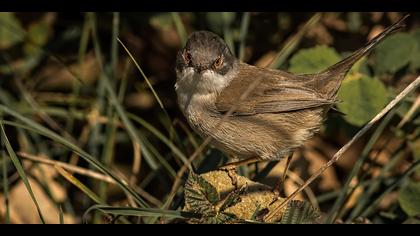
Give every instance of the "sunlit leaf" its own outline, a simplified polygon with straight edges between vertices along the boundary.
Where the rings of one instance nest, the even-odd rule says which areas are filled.
[[[416,52],[412,54],[412,56],[410,64],[410,68],[413,70],[420,69],[420,30],[417,30],[411,33],[411,34],[413,38],[414,38],[417,45],[416,50]]]
[[[325,69],[339,61],[340,57],[336,51],[332,48],[325,46],[317,46],[312,48],[299,50],[292,58],[291,57],[289,71],[293,73],[303,74],[320,72]]]
[[[414,216],[420,214],[420,182],[416,183],[417,182],[410,182],[410,183],[401,189],[399,193],[399,202],[401,207],[407,215],[412,216]]]
[[[388,93],[383,83],[379,80],[370,78],[364,75],[351,75],[343,81],[342,85],[338,93],[338,97],[342,102],[337,105],[341,112],[345,113],[344,119],[351,124],[357,126],[361,126],[373,118],[388,102]]]
[[[376,47],[373,55],[374,59],[374,68],[377,74],[394,73],[400,69],[408,64],[413,56],[417,49],[417,45],[416,40],[413,36],[407,33],[398,33],[388,37],[381,43]]]
[[[214,206],[220,199],[219,193],[217,192],[216,188],[209,183],[202,177],[192,172],[190,172],[189,176],[185,185],[185,204],[189,210],[195,213],[200,213],[206,215],[216,215],[216,212]]]
[[[294,200],[289,202],[287,207],[284,212],[282,218],[280,222],[282,224],[311,224],[316,223],[320,216],[318,211],[314,208],[308,202],[304,201],[303,201]]]

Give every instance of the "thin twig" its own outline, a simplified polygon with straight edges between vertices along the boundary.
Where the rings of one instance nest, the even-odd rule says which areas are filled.
[[[411,92],[420,85],[420,76],[409,85],[395,98],[379,113],[368,123],[345,145],[324,165],[316,172],[300,187],[296,190],[288,197],[278,206],[266,216],[265,220],[266,222],[270,221],[275,220],[274,218],[283,207],[298,194],[312,182],[334,163],[341,158],[344,153],[348,150],[353,143],[354,143],[363,135],[378,121],[387,113],[398,103],[404,98]]]
[[[73,136],[61,127],[61,125],[59,124],[45,112],[42,110],[38,108],[40,108],[38,104],[33,97],[27,90],[24,86],[21,81],[21,79],[16,79],[16,84],[20,91],[22,92],[24,100],[37,112],[41,119],[45,121],[52,129],[60,133],[74,143],[78,143],[77,142]]]
[[[322,16],[322,13],[316,13],[304,24],[302,28],[300,28],[298,32],[290,37],[285,41],[284,45],[281,50],[277,53],[274,59],[270,62],[269,67],[272,68],[279,68],[290,54],[294,51],[308,30],[312,28],[318,23]]]
[[[314,208],[319,209],[319,205],[316,197],[313,191],[309,188],[307,189],[305,188],[304,190],[309,200],[309,201]],[[299,177],[300,176],[292,171],[289,171],[286,173],[289,178],[297,184],[301,185],[304,184],[304,180],[303,179]]]
[[[25,159],[40,163],[54,166],[55,165],[59,166],[72,172],[97,179],[105,182],[115,184],[115,181],[110,177],[91,170],[76,166],[67,163],[49,159],[44,158],[33,155],[23,152],[17,152],[17,155]]]
[[[134,158],[133,162],[132,171],[130,178],[130,186],[135,186],[136,184],[138,175],[140,171],[141,165],[141,155],[140,144],[136,142],[133,142],[133,146]]]
[[[63,162],[58,161],[44,158],[34,155],[23,152],[17,152],[17,155],[25,159],[35,162],[52,166],[56,165],[71,172],[86,176],[102,181],[112,184],[116,184],[116,182],[110,177],[106,175],[101,174],[101,173],[80,167],[70,164]],[[157,206],[162,205],[162,202],[151,195],[141,188],[137,186],[132,186],[139,194],[151,203]],[[122,173],[117,173],[120,178],[125,182],[127,182],[126,178],[124,177]]]
[[[410,120],[411,117],[418,108],[419,108],[420,104],[420,95],[419,97],[418,95],[416,100],[410,108],[408,112],[404,115],[403,119],[401,120],[397,126],[397,128],[401,128],[406,122]]]

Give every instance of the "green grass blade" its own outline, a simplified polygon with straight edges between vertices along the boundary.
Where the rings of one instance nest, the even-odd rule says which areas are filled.
[[[169,176],[171,176],[174,180],[176,177],[176,172],[168,162],[157,149],[158,148],[154,147],[148,139],[142,138],[142,140],[144,143],[144,144],[148,146],[149,150],[156,158],[160,163],[164,169],[168,172]]]
[[[229,46],[233,55],[236,55],[235,51],[234,42],[232,31],[229,19],[233,18],[232,17],[232,14],[236,14],[232,12],[222,12],[220,13],[223,20],[223,35],[227,45]]]
[[[112,27],[111,49],[111,78],[113,78],[113,81],[116,81],[118,67],[118,41],[117,41],[119,33],[120,18],[120,14],[118,12],[114,12],[113,14]]]
[[[240,41],[239,56],[239,60],[242,61],[243,61],[245,54],[246,37],[248,33],[248,31],[250,20],[250,12],[244,12],[242,18],[241,22],[240,35]]]
[[[161,100],[157,94],[149,80],[139,65],[130,52],[127,48],[119,38],[117,38],[118,41],[122,46],[129,56],[131,60],[135,65],[138,70],[139,71],[146,82],[148,86],[152,92],[159,105],[163,111],[170,125],[170,134],[169,132],[170,137],[174,137],[174,135],[177,140],[181,140],[180,139],[177,134],[175,128],[174,128],[170,117]]]
[[[401,183],[415,171],[420,167],[420,161],[415,161],[404,173],[404,174],[397,179],[391,184],[390,184],[388,188],[379,195],[375,201],[374,201],[367,207],[364,210],[360,215],[362,217],[367,217],[375,208],[382,200],[383,198],[397,187],[401,185]]]
[[[370,138],[368,142],[364,148],[359,158],[352,169],[341,191],[339,196],[334,203],[333,207],[331,209],[326,222],[330,223],[334,222],[336,218],[340,215],[340,211],[347,196],[350,191],[350,184],[353,178],[358,174],[364,163],[367,159],[369,157],[369,153],[383,131],[394,115],[397,109],[392,109],[381,122]],[[352,188],[355,189],[356,187]]]
[[[138,69],[142,76],[145,80],[147,84],[152,92],[159,105],[164,111],[165,109],[162,102],[154,89],[146,75],[145,75],[143,71],[137,62],[134,58],[133,56],[123,43],[118,37],[117,39],[118,41],[127,53],[136,67]]]
[[[115,121],[117,121],[117,117],[114,113],[114,110],[112,106],[107,106],[107,117],[110,122],[106,123],[105,138],[105,145],[103,145],[101,155],[101,159],[105,166],[109,167],[112,165],[113,159],[114,148],[116,133],[117,129]],[[113,87],[116,87],[117,83],[117,77],[118,47],[118,43],[116,39],[119,33],[119,22],[120,20],[119,13],[113,13],[112,26],[111,49],[110,55],[111,53],[110,72],[110,76],[112,80]],[[102,182],[99,183],[98,192],[100,197],[102,201],[106,201],[107,196],[106,196],[108,184]],[[121,89],[124,86],[120,87],[119,95],[124,92],[124,89]],[[121,102],[121,99],[118,100]]]
[[[172,219],[176,218],[185,219],[192,218],[196,218],[201,215],[187,212],[172,210],[164,210],[157,208],[147,208],[139,209],[141,208],[121,207],[115,207],[103,205],[96,205],[89,208],[85,213],[85,216],[89,212],[93,210],[98,210],[106,214],[119,215],[127,216],[158,217],[172,218]]]
[[[127,184],[117,177],[107,168],[95,158],[80,148],[76,145],[52,131],[29,119],[24,117],[18,113],[11,109],[5,106],[0,104],[0,111],[1,111],[14,117],[20,121],[24,124],[30,127],[32,131],[34,131],[53,140],[58,143],[59,143],[68,148],[81,157],[90,164],[96,168],[103,173],[109,176],[114,179],[119,186],[124,190],[131,194],[139,205],[143,207],[150,207],[134,190],[127,186]],[[26,128],[23,125],[22,128]]]
[[[103,78],[104,84],[106,88],[112,105],[113,105],[117,112],[122,122],[126,128],[129,135],[132,140],[140,145],[144,158],[151,168],[154,170],[158,169],[158,165],[153,157],[147,148],[147,147],[138,135],[136,129],[132,123],[127,117],[127,113],[120,103],[116,95],[109,82],[109,79],[104,74]]]
[[[4,128],[3,123],[0,122],[1,133],[1,137],[4,144],[5,145],[10,158],[18,173],[28,192],[37,209],[41,222],[45,224],[44,218],[41,211],[38,203],[27,178],[24,170],[10,143],[6,135]]]
[[[371,198],[376,193],[380,186],[386,178],[386,174],[402,160],[400,159],[405,157],[405,151],[406,150],[402,149],[395,155],[392,158],[385,166],[381,168],[379,175],[374,179],[373,179],[371,185],[367,186],[365,191],[364,192],[360,197],[348,218],[347,221],[351,221],[357,218],[362,211],[367,207],[368,202]]]
[[[273,61],[270,66],[270,68],[279,68],[285,61],[292,52],[296,49],[306,32],[312,27],[318,23],[321,18],[322,14],[320,13],[316,13],[316,14],[312,16],[304,26],[294,35],[286,41],[284,46],[283,47],[278,53]]]
[[[54,167],[61,176],[62,176],[68,181],[79,189],[83,192],[91,199],[96,203],[99,204],[104,204],[104,203],[98,195],[97,195],[85,185],[76,178],[71,174],[65,170],[61,167],[57,165],[54,166]]]
[[[86,15],[85,14],[84,24],[83,22],[81,37],[80,36],[78,55],[78,65],[79,71],[76,72],[79,78],[83,75],[82,74],[81,70],[82,64],[85,60],[85,57],[87,50],[88,43],[89,41],[90,25],[87,19]],[[73,112],[76,108],[76,102],[80,93],[81,85],[81,84],[78,80],[74,80],[72,84],[72,92],[73,96],[70,103],[69,110]],[[70,133],[74,126],[74,117],[72,116],[68,116],[66,120],[66,130]]]
[[[173,21],[175,25],[175,27],[179,37],[180,37],[182,47],[184,45],[185,45],[187,38],[187,34],[183,23],[179,13],[177,12],[172,12],[171,14]]]
[[[91,26],[92,38],[96,60],[100,69],[101,76],[96,87],[96,97],[95,102],[92,108],[102,115],[107,107],[105,83],[104,79],[101,78],[104,77],[105,69],[104,63],[102,58],[103,56],[101,48],[98,37],[98,33],[97,22],[95,13],[89,12],[87,15],[87,20]],[[103,125],[103,124],[96,122],[92,124],[92,125],[88,141],[88,149],[90,153],[94,156],[99,156],[100,151],[99,150],[100,146],[99,139]]]
[[[102,57],[100,46],[97,35],[96,30],[93,30],[94,34],[92,38],[93,40],[96,57],[98,61],[99,66],[101,70],[101,74],[100,85],[104,85],[104,91],[106,91],[109,96],[109,100],[116,110],[118,115],[119,115],[122,122],[125,126],[129,135],[132,140],[134,144],[139,146],[141,151],[143,154],[144,158],[151,168],[155,170],[159,167],[156,162],[152,156],[147,148],[138,136],[135,128],[130,121],[126,116],[126,112],[118,100],[117,96],[114,91],[109,78],[105,72],[104,69],[101,57]]]
[[[131,119],[135,121],[147,129],[166,145],[168,146],[175,155],[181,159],[184,164],[188,164],[188,158],[165,136],[159,131],[155,128],[149,123],[143,119],[128,112],[127,116]]]

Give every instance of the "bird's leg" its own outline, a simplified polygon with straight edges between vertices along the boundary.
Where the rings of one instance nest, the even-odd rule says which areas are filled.
[[[222,169],[226,169],[234,167],[236,167],[253,163],[260,161],[262,159],[260,159],[256,157],[252,157],[250,158],[238,161],[231,162],[224,165],[219,168]]]
[[[287,172],[290,166],[291,158],[292,160],[293,153],[289,155],[288,155],[286,160],[286,164],[284,170],[282,174],[282,178],[278,182],[274,188],[273,191],[275,195],[280,196],[280,193],[282,189],[282,187],[284,187],[285,180],[287,175]]]
[[[236,190],[238,187],[237,175],[236,171],[237,167],[248,164],[257,162],[261,159],[254,157],[246,159],[239,161],[235,161],[228,163],[224,165],[219,168],[221,170],[227,171],[228,175],[231,179],[232,184],[235,188]]]

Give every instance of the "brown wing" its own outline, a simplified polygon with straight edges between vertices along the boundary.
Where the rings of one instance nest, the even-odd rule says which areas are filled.
[[[293,111],[327,105],[331,105],[336,102],[325,98],[320,94],[304,86],[305,78],[283,72],[275,71],[270,71],[274,73],[267,73],[267,70],[243,64],[240,64],[240,74],[236,75],[238,79],[234,80],[220,93],[216,102],[216,107],[219,112],[224,113],[228,112],[235,103],[236,107],[233,115],[249,115],[267,113],[276,113]],[[255,83],[257,79],[259,82],[245,100],[241,101],[239,99],[252,83]]]

